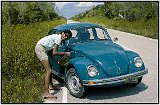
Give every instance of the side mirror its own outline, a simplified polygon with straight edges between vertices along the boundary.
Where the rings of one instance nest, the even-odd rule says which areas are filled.
[[[116,36],[113,40],[114,42],[118,41],[118,38]]]

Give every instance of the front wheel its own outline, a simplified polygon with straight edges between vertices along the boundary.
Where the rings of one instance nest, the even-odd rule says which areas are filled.
[[[82,84],[77,74],[75,69],[74,68],[70,68],[67,72],[66,81],[66,86],[68,89],[71,95],[75,97],[79,98],[83,97],[86,93],[86,89]]]

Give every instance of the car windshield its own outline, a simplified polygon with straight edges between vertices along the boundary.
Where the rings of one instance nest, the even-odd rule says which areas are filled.
[[[73,29],[71,30],[72,34],[72,38],[75,39],[82,40],[80,41],[93,40],[97,39],[100,40],[105,40],[110,39],[110,38],[107,31],[104,29],[100,27],[80,27],[82,28]]]

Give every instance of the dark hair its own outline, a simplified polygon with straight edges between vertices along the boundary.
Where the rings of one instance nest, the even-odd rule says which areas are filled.
[[[70,39],[72,36],[72,32],[69,30],[64,30],[63,32],[68,35],[68,39]]]

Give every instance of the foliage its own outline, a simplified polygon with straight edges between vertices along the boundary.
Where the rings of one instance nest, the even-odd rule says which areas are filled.
[[[55,4],[50,2],[9,2],[5,1],[7,2],[2,2],[2,24],[10,23],[13,24],[19,24],[17,23],[23,24],[27,24],[31,22],[39,22],[48,20],[52,20],[54,18],[58,17],[58,15],[55,10]]]
[[[14,25],[12,24],[7,25],[7,24],[2,26],[2,103],[38,103],[42,102],[42,97],[44,80],[44,69],[40,62],[36,56],[34,49],[36,44],[38,40],[46,35],[50,29],[58,25],[65,23],[65,19],[56,20],[56,19],[52,21],[47,21],[40,23],[33,23],[29,25],[21,24]]]
[[[70,19],[72,19],[78,21],[83,21],[88,22],[97,23],[109,28],[117,29],[123,31],[130,32],[136,34],[142,35],[148,37],[158,39],[158,2],[110,2],[108,1],[103,4],[105,5],[99,5],[95,7],[93,7],[93,9],[82,13],[77,15]]]
[[[112,16],[112,18],[119,17],[130,21],[134,21],[138,19],[148,19],[158,17],[158,3],[156,2],[105,2],[103,6],[105,10],[105,14],[107,18],[108,17]]]

